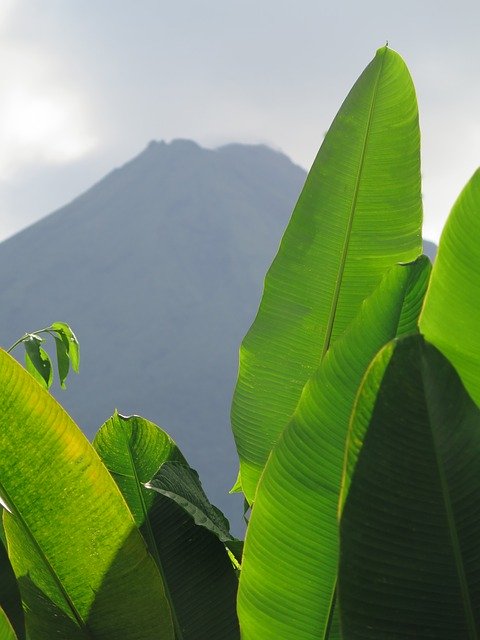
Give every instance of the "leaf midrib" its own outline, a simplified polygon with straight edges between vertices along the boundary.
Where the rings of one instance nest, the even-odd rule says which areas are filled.
[[[162,488],[150,483],[146,483],[147,489],[152,490],[170,499],[187,513],[195,522],[196,526],[200,526],[215,534],[222,542],[235,541],[234,537],[226,534],[224,532],[206,513],[204,509],[200,508],[192,502],[181,495],[172,491]],[[195,514],[200,514],[204,517],[205,522],[201,524],[195,520]],[[185,505],[180,504],[181,500]]]
[[[358,169],[348,221],[335,286],[334,293],[330,310],[321,357],[323,359],[330,346],[332,333],[338,307],[338,302],[342,285],[353,224],[355,216],[357,202],[364,166],[369,137],[376,101],[379,83],[380,78],[383,70],[387,48],[385,47],[382,58],[373,89],[371,101]]]
[[[5,501],[13,517],[16,518],[22,529],[29,539],[40,557],[64,598],[66,603],[70,609],[79,627],[84,629],[90,638],[94,638],[87,624],[76,607],[68,592],[62,582],[43,549],[31,531],[21,513],[16,506],[14,501],[11,500],[9,495],[3,484],[0,482],[0,494]]]
[[[333,622],[334,618],[336,605],[337,601],[337,577],[334,583],[334,587],[332,591],[329,608],[328,618],[325,626],[323,636],[323,640],[328,640]]]
[[[140,482],[130,445],[129,439],[126,440],[126,445],[132,470],[133,470],[133,477],[141,505],[142,511],[144,515],[143,525],[146,525],[147,543],[147,547],[152,554],[158,567],[162,580],[166,597],[168,602],[174,628],[176,640],[184,640],[184,636],[177,616],[174,604],[166,577],[163,565],[153,531],[144,498],[143,491],[143,486]]]

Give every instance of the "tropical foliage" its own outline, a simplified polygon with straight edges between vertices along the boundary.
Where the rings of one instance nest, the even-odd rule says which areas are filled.
[[[443,234],[434,266],[421,253],[420,139],[415,91],[406,66],[396,52],[382,47],[349,93],[321,146],[266,280],[258,315],[241,345],[238,381],[232,405],[232,424],[241,466],[234,490],[242,491],[251,510],[244,544],[231,534],[227,520],[208,500],[197,477],[171,438],[161,428],[138,416],[125,417],[115,412],[90,443],[45,388],[51,383],[52,366],[39,332],[55,338],[60,382],[63,386],[70,365],[78,371],[78,343],[69,326],[62,322],[23,337],[27,372],[6,352],[0,350],[0,496],[4,507],[0,540],[0,638],[38,640],[57,638],[145,640],[267,640],[451,638],[480,638],[480,555],[477,550],[480,520],[480,171],[475,174],[455,204]]]
[[[80,356],[79,343],[74,333],[69,325],[63,322],[54,322],[49,327],[26,334],[16,341],[7,352],[12,352],[18,345],[23,344],[25,351],[25,367],[38,382],[47,389],[53,384],[53,369],[51,359],[46,350],[41,346],[46,340],[41,334],[52,337],[55,341],[57,365],[60,384],[62,388],[66,388],[65,382],[71,367],[77,373],[79,372]]]

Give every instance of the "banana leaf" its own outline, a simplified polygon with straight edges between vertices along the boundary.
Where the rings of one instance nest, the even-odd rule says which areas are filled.
[[[3,509],[0,509],[0,606],[3,615],[7,617],[9,624],[15,630],[19,640],[25,640],[25,622],[20,592],[16,577],[8,557],[7,544],[3,527]],[[6,629],[9,626],[5,624]],[[2,637],[0,632],[0,639]]]
[[[480,316],[480,168],[470,180],[455,203],[442,234],[423,311],[420,320],[421,331],[454,365],[468,391],[476,403],[480,406],[480,342],[479,338]]]
[[[4,610],[0,606],[0,640],[18,640],[19,637],[16,635],[11,623]]]
[[[355,84],[339,111],[317,155],[283,238],[277,255],[266,276],[264,292],[258,313],[240,348],[238,380],[232,406],[232,425],[240,460],[241,486],[249,503],[253,502],[257,483],[271,450],[294,412],[304,385],[315,371],[330,347],[355,317],[363,300],[371,294],[388,268],[399,262],[409,262],[421,254],[421,237],[420,142],[417,105],[413,83],[404,62],[398,54],[385,47],[380,49]]]
[[[55,637],[110,640],[114,638],[137,640],[154,638],[169,640],[173,638],[172,623],[160,573],[152,559],[118,488],[85,436],[60,406],[11,356],[0,350],[0,449],[3,455],[0,470],[0,496],[8,511],[4,515],[4,524],[10,560],[18,580],[26,614],[27,635],[35,640],[50,640]]]
[[[162,574],[174,621],[176,640],[236,640],[240,637],[235,607],[238,579],[224,545],[214,533],[196,524],[195,519],[200,517],[201,510],[197,507],[193,514],[188,510],[194,500],[190,496],[191,481],[185,482],[193,473],[175,443],[167,434],[153,423],[138,416],[124,417],[116,412],[100,429],[94,440],[94,446],[120,488]],[[228,523],[223,517],[223,533],[228,536]],[[218,510],[208,503],[208,508],[219,516]]]
[[[238,601],[238,610],[243,640],[287,638],[298,640],[325,638],[340,638],[335,610],[338,552],[339,544],[337,515],[346,440],[350,415],[362,378],[372,359],[381,347],[395,336],[415,331],[430,271],[430,262],[423,257],[411,264],[394,266],[385,276],[378,288],[363,304],[359,314],[346,332],[330,349],[316,373],[305,387],[295,414],[270,456],[259,484],[245,542]]]
[[[473,640],[480,637],[480,555],[477,550],[480,532],[480,410],[470,398],[453,366],[436,348],[417,335],[387,345],[372,364],[358,396],[349,434],[345,471],[348,488],[341,519],[341,547],[339,577],[339,600],[343,635],[350,640],[368,638],[372,640],[445,639],[459,638]]]

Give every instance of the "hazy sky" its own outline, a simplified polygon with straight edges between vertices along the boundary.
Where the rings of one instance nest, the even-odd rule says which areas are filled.
[[[480,1],[350,1],[323,2],[319,0],[168,0],[0,0],[0,240],[72,199],[113,168],[124,163],[154,139],[191,138],[209,148],[232,141],[265,143],[283,151],[304,168],[309,168],[324,135],[347,92],[377,50],[387,40],[407,61],[417,89],[422,127],[425,224],[425,237],[437,239],[449,210],[460,190],[480,163]]]

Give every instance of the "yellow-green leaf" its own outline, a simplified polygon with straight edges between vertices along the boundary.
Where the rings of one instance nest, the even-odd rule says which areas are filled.
[[[442,234],[423,311],[420,320],[420,328],[425,337],[439,349],[454,365],[468,391],[476,403],[480,406],[480,216],[480,168],[470,180],[455,203]]]
[[[3,454],[0,469],[0,496],[10,512],[3,515],[10,559],[18,580],[26,612],[27,634],[36,640],[50,640],[55,637],[111,640],[117,638],[136,640],[173,639],[171,618],[161,578],[120,492],[98,456],[78,427],[51,396],[9,355],[0,350],[0,450]]]
[[[342,333],[358,312],[361,303],[377,286],[386,270],[395,263],[412,261],[421,253],[420,143],[416,97],[410,75],[401,57],[389,48],[381,48],[354,85],[332,124],[310,172],[280,246],[279,251],[266,277],[263,297],[256,319],[241,345],[239,375],[232,408],[232,423],[240,460],[242,487],[249,502],[253,501],[258,480],[273,446],[293,414],[304,385],[319,365],[329,347]]]
[[[12,626],[11,625],[9,620],[2,608],[0,608],[0,640],[17,640],[17,636]]]
[[[345,442],[353,404],[364,374],[377,351],[393,337],[415,331],[431,266],[425,256],[412,264],[395,266],[387,273],[379,286],[363,304],[359,314],[328,352],[318,370],[306,385],[295,413],[272,452],[259,484],[245,542],[238,601],[238,610],[243,640],[274,640],[280,637],[299,640],[330,639],[337,638],[335,607],[338,553],[339,544],[337,514],[343,466]]]

